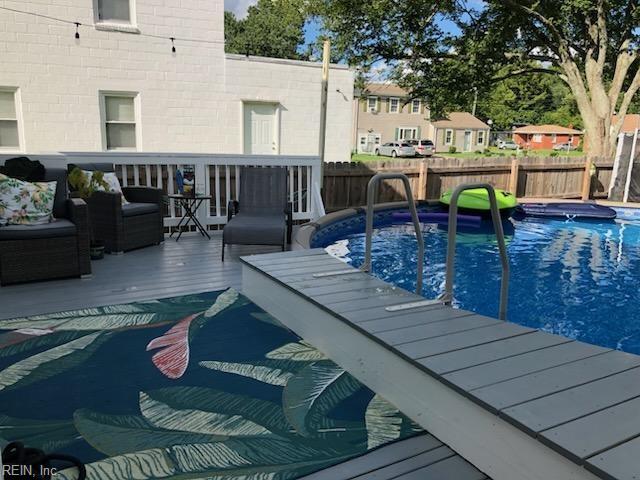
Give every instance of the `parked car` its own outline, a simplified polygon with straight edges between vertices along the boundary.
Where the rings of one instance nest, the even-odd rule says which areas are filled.
[[[432,156],[435,151],[435,147],[434,143],[430,140],[422,139],[424,140],[408,140],[408,143],[413,146],[416,151],[416,155],[427,156]]]
[[[413,146],[406,142],[388,142],[384,144],[377,147],[375,151],[375,155],[389,156],[394,157],[412,157],[416,155],[416,151]]]
[[[518,149],[518,145],[512,140],[498,140],[497,143],[497,147],[502,150],[516,150]]]
[[[571,151],[576,150],[576,147],[571,143],[561,143],[553,146],[553,150],[556,151]]]

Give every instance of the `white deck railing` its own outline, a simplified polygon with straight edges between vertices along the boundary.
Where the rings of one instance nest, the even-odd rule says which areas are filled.
[[[242,166],[259,166],[263,167],[282,166],[287,168],[289,173],[289,188],[294,220],[314,220],[325,210],[319,192],[321,169],[320,157],[314,156],[264,155],[208,154],[113,152],[64,152],[59,154],[47,155],[27,155],[33,159],[39,159],[46,165],[65,165],[69,163],[110,163],[115,165],[116,172],[123,186],[149,186],[161,188],[168,194],[176,193],[175,172],[184,165],[195,165],[196,192],[212,197],[212,201],[206,201],[198,211],[198,218],[203,225],[221,225],[227,222],[227,206],[229,201],[238,199],[240,184],[240,171]],[[170,200],[165,218],[165,226],[169,227],[178,224],[182,213],[179,207]]]

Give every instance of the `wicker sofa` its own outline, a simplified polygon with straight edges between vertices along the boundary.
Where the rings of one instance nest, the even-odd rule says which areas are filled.
[[[129,203],[123,206],[120,194],[108,192],[95,192],[87,201],[93,238],[104,241],[106,253],[119,253],[147,246],[161,244],[164,240],[163,211],[163,193],[161,189],[149,187],[123,187],[122,191],[125,198]],[[83,163],[69,166],[70,170],[76,166],[87,171],[115,172],[113,165],[108,163]]]
[[[45,170],[45,181],[57,181],[57,186],[53,212],[55,220],[49,224],[39,225],[12,225],[0,227],[0,285],[6,285],[16,283],[86,275],[91,273],[89,246],[88,206],[82,199],[69,199],[68,195],[66,170],[50,168]]]

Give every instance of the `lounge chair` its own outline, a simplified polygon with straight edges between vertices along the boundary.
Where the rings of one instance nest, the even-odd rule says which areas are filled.
[[[229,244],[258,245],[281,245],[283,252],[291,238],[292,222],[292,211],[288,202],[287,181],[287,169],[283,167],[242,167],[240,174],[240,184],[239,201],[229,201],[227,213],[228,221],[223,231],[222,254],[222,261],[224,261],[225,246]]]

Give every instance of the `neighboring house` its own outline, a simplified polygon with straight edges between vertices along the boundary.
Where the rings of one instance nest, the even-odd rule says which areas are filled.
[[[527,149],[538,150],[552,149],[556,145],[570,143],[575,147],[579,145],[583,135],[581,131],[557,125],[527,125],[513,130],[513,140],[520,146]]]
[[[472,152],[478,150],[483,150],[489,146],[490,126],[480,120],[468,112],[452,112],[448,114],[446,119],[435,121],[433,122],[430,136],[436,146],[436,152],[447,152],[451,147],[455,147],[457,152]]]
[[[67,0],[63,2],[26,0],[12,3],[13,8],[81,23],[75,39],[76,26],[47,18],[0,10],[0,152],[104,151],[111,150],[158,152],[231,153],[316,155],[319,147],[321,93],[321,65],[316,63],[224,54],[224,0],[218,0]],[[332,65],[330,73],[326,151],[328,160],[349,161],[351,149],[350,129],[352,124],[353,71],[342,65]],[[175,37],[175,53],[170,37]]]
[[[380,144],[396,140],[403,140],[427,138],[428,130],[430,125],[428,108],[422,99],[412,99],[405,90],[393,84],[374,83],[367,86],[354,101],[354,125],[353,148],[360,153],[366,152],[373,153]]]
[[[636,129],[640,129],[640,114],[627,114],[624,118],[622,127],[619,133],[631,134],[635,134]],[[612,119],[612,124],[617,121],[617,116],[614,115]]]

